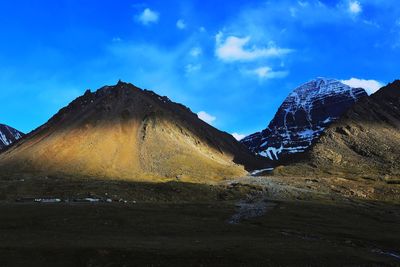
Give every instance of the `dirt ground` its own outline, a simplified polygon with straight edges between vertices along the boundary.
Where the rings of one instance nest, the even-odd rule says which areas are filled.
[[[13,200],[9,191],[0,203],[0,266],[400,266],[400,208],[399,203],[356,198],[338,197],[304,188],[292,187],[281,182],[260,178],[265,185],[242,185],[232,180],[230,186],[199,186],[176,183],[167,185],[140,185],[114,184],[114,188],[97,186],[88,191],[99,195],[105,190],[112,192],[126,188],[124,198],[128,199],[127,203],[18,203]],[[243,201],[250,204],[264,202],[266,207],[261,214],[256,212],[258,217],[242,217],[232,224],[232,220],[241,210]],[[49,194],[55,195],[62,186],[53,181],[51,186],[44,186]],[[80,195],[87,191],[90,186],[82,183]],[[66,184],[66,196],[72,194],[71,185]],[[12,189],[10,184],[3,184],[4,188]],[[19,196],[24,192],[33,192],[20,189]]]

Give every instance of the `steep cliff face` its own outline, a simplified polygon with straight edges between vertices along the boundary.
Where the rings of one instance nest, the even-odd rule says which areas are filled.
[[[360,177],[383,180],[384,179],[400,179],[400,81],[398,80],[382,88],[376,93],[359,101],[339,120],[328,128],[324,134],[312,147],[305,155],[304,159],[300,162],[290,166],[282,167],[277,173],[292,175],[310,175],[314,174],[321,175],[330,175],[350,177]]]
[[[0,124],[0,150],[1,150],[8,146],[12,144],[19,139],[24,135],[23,133],[9,126],[2,124]]]
[[[240,141],[247,146],[251,151],[275,161],[282,160],[296,154],[303,152],[313,144],[330,124],[335,121],[346,111],[360,99],[367,96],[365,90],[360,88],[352,88],[336,80],[332,79],[319,78],[304,84],[297,88],[287,97],[279,108],[275,116],[265,130],[251,135]]]
[[[117,85],[104,87],[93,93],[89,91],[61,110],[45,124],[31,133],[17,144],[0,155],[0,172],[11,174],[20,173],[82,177],[98,177],[114,179],[146,180],[175,179],[194,181],[212,181],[245,174],[247,170],[263,167],[264,162],[258,159],[230,135],[214,128],[201,120],[185,106],[173,102],[150,91],[140,89],[128,83],[119,82]]]

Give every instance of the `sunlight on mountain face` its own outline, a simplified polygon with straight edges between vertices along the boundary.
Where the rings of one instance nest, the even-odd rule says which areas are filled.
[[[236,162],[248,167],[261,167],[264,163],[238,144],[232,136],[221,132],[201,121],[184,106],[172,102],[166,97],[162,97],[150,91],[144,91],[129,84],[120,82],[115,86],[102,88],[94,93],[88,91],[54,116],[48,123],[26,138],[17,146],[9,150],[0,157],[0,165],[5,169],[16,169],[30,174],[30,169],[43,175],[59,175],[91,177],[101,177],[115,179],[146,180],[175,179],[191,181],[212,181],[246,174],[244,167],[236,164]],[[3,174],[10,175],[10,171]]]

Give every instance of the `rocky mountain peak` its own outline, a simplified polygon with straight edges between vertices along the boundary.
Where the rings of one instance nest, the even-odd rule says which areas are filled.
[[[398,181],[400,173],[400,80],[396,80],[382,88],[374,94],[359,101],[343,114],[340,119],[326,129],[323,136],[304,154],[302,158],[292,164],[281,169],[277,172],[292,176],[301,174],[309,177],[315,175],[360,178],[371,180],[383,180],[387,182]]]
[[[287,97],[279,108],[276,114],[264,131],[250,135],[241,141],[253,151],[258,154],[269,158],[272,160],[281,160],[295,154],[304,152],[319,137],[326,127],[336,120],[348,109],[361,98],[368,95],[363,88],[352,88],[335,79],[323,78],[316,78],[294,89]]]

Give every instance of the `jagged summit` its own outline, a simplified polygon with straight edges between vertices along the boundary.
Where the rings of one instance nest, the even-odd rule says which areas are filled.
[[[116,115],[112,113],[113,110],[121,108],[121,104],[129,105],[140,100],[140,104],[144,105],[145,111],[150,108],[157,110],[162,106],[164,107],[168,104],[172,111],[176,108],[190,111],[190,109],[180,104],[172,102],[168,97],[159,95],[150,90],[140,88],[130,83],[119,80],[117,84],[112,86],[104,86],[93,92],[88,88],[83,95],[75,99],[67,106],[63,108],[49,120],[47,124],[55,123],[65,117],[65,115],[71,112],[83,112],[88,109],[95,108],[96,113],[105,115],[110,112],[110,115]],[[126,110],[124,115],[128,115]],[[48,125],[44,124],[41,128]],[[197,116],[195,113],[193,116]]]
[[[1,150],[12,144],[18,140],[23,137],[24,134],[21,132],[11,127],[4,124],[0,124],[0,150]]]
[[[265,130],[251,135],[241,141],[253,151],[258,154],[269,158],[272,160],[281,160],[286,158],[291,155],[304,152],[319,137],[326,127],[336,120],[349,108],[357,101],[361,98],[367,96],[365,90],[360,88],[352,88],[335,79],[323,78],[317,78],[306,83],[298,87],[291,92],[279,108],[276,114]]]
[[[354,98],[354,96],[352,88],[346,85],[335,79],[334,79],[320,77],[305,83],[294,90],[289,96],[286,100],[290,102],[290,97],[296,98],[298,105],[302,106],[303,105],[310,104],[310,100],[316,98],[320,98],[326,95],[338,93],[342,93],[348,91],[350,95]]]
[[[242,175],[246,173],[244,166],[248,169],[262,168],[265,163],[253,155],[229,134],[220,131],[204,122],[186,107],[148,90],[143,90],[131,84],[120,81],[116,85],[103,87],[94,92],[88,90],[56,114],[46,123],[31,133],[19,143],[0,155],[0,168],[3,173],[7,171],[12,174],[16,172],[45,175],[102,177],[113,179],[154,180],[166,178],[199,181],[215,180]]]

